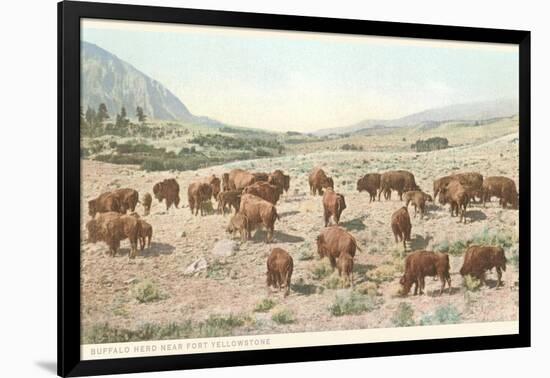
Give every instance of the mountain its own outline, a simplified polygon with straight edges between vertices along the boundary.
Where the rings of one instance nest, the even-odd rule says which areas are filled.
[[[128,63],[120,59],[111,53],[94,44],[82,41],[81,46],[81,104],[84,110],[89,106],[96,109],[100,103],[105,103],[112,119],[123,105],[131,117],[135,114],[136,107],[141,106],[149,118],[165,120],[176,120],[207,124],[218,127],[223,124],[205,117],[194,116],[182,102],[171,92],[160,83],[144,74]]]
[[[495,118],[509,117],[519,113],[519,103],[517,99],[498,99],[500,100],[467,103],[463,104],[458,104],[442,107],[430,109],[393,120],[364,120],[349,126],[325,129],[320,130],[313,132],[314,135],[321,136],[332,134],[337,134],[352,133],[368,129],[376,128],[405,127],[414,126],[422,124],[436,124],[449,121],[464,121],[485,120]]]

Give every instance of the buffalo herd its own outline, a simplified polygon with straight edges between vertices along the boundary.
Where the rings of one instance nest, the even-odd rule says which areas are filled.
[[[515,182],[509,178],[500,176],[486,177],[474,172],[454,174],[436,179],[433,183],[433,197],[420,189],[412,173],[404,170],[396,170],[383,173],[369,173],[358,179],[356,188],[358,192],[366,191],[370,197],[369,202],[384,199],[389,201],[394,190],[405,204],[394,211],[390,220],[391,229],[396,243],[402,242],[405,252],[411,240],[411,221],[408,210],[409,203],[414,207],[414,218],[419,213],[421,219],[426,216],[426,202],[433,202],[438,198],[440,205],[449,205],[450,215],[459,217],[459,223],[466,222],[466,210],[470,203],[477,202],[483,205],[493,197],[497,197],[502,208],[518,209],[518,194]],[[220,177],[213,175],[199,179],[189,184],[187,191],[188,204],[192,214],[202,216],[211,211],[205,206],[214,198],[218,203],[217,212],[224,215],[234,209],[225,232],[233,234],[238,232],[243,242],[251,239],[252,231],[259,228],[266,229],[265,243],[273,241],[275,222],[280,219],[276,206],[281,196],[290,189],[290,176],[279,170],[268,173],[234,169]],[[110,255],[115,256],[122,240],[128,239],[131,245],[130,258],[135,258],[139,249],[149,248],[154,228],[135,212],[136,204],[141,203],[144,209],[144,217],[150,213],[152,197],[148,192],[143,195],[140,203],[138,191],[128,188],[103,193],[87,202],[91,219],[86,224],[89,242],[104,241],[108,246]],[[324,228],[316,239],[317,251],[320,258],[327,257],[333,269],[337,269],[345,285],[353,286],[354,255],[361,250],[354,236],[339,225],[341,214],[347,208],[344,195],[334,190],[334,180],[320,167],[311,170],[308,180],[311,196],[322,196]],[[441,282],[440,295],[447,284],[450,293],[451,284],[449,256],[445,253],[420,250],[408,253],[404,262],[404,273],[400,280],[402,294],[407,295],[414,284],[414,294],[423,294],[425,276],[437,277]],[[491,246],[470,246],[465,253],[460,275],[470,275],[484,281],[485,272],[496,267],[500,287],[502,272],[507,268],[503,248]],[[289,294],[294,261],[288,252],[280,248],[273,248],[267,260],[267,286],[285,290],[285,296]],[[154,197],[160,202],[165,201],[167,211],[173,205],[178,208],[180,201],[180,188],[175,178],[169,178],[155,184],[152,189]]]

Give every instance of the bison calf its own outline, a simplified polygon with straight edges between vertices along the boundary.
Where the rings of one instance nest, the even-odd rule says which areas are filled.
[[[293,270],[293,259],[288,253],[288,252],[280,248],[273,248],[267,260],[267,264],[266,281],[268,288],[272,286],[280,290],[286,288],[284,296],[288,296],[290,289],[291,278]]]
[[[250,238],[250,232],[248,226],[248,221],[247,217],[243,214],[238,212],[231,218],[226,230],[227,233],[233,234],[238,231],[240,233],[241,239],[243,242]]]
[[[394,236],[396,244],[400,241],[402,241],[405,252],[406,250],[406,242],[411,240],[411,232],[412,228],[410,218],[407,207],[402,207],[393,213],[391,220],[391,226]]]
[[[145,193],[142,199],[142,204],[144,208],[144,216],[146,216],[150,214],[150,211],[152,203],[152,197],[149,193]]]
[[[323,196],[324,220],[324,224],[326,228],[329,223],[330,217],[332,216],[336,224],[339,224],[340,217],[342,213],[346,208],[345,199],[343,195],[335,192],[330,188],[327,188]]]
[[[416,219],[417,211],[419,211],[421,219],[425,213],[425,203],[433,201],[432,197],[428,194],[421,191],[409,191],[404,194],[404,198],[406,202],[405,206],[408,208],[408,204],[412,202],[414,209],[414,216]]]
[[[485,284],[485,271],[490,270],[494,267],[496,270],[498,278],[497,287],[501,285],[502,271],[506,271],[506,265],[507,261],[504,252],[503,248],[494,246],[470,246],[466,251],[462,268],[460,270],[461,276],[470,275],[480,280],[482,284]]]
[[[451,293],[451,285],[449,257],[446,253],[426,251],[416,251],[409,254],[405,260],[405,271],[400,281],[402,288],[401,295],[408,295],[413,283],[415,287],[414,296],[419,292],[421,296],[425,287],[425,276],[438,276],[441,282],[441,288],[438,295],[442,295],[446,282],[448,285],[450,295]]]

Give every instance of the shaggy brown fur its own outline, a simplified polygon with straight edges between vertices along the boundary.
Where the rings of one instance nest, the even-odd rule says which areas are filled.
[[[502,271],[506,271],[506,265],[507,261],[504,252],[503,248],[494,246],[479,246],[475,245],[469,247],[466,251],[464,257],[464,261],[459,273],[463,276],[470,275],[480,280],[482,284],[485,284],[485,272],[495,267],[498,277],[497,287],[501,285]]]
[[[327,227],[329,223],[330,217],[332,216],[336,224],[339,224],[340,217],[342,213],[346,208],[346,204],[345,199],[343,195],[335,192],[330,188],[327,188],[323,196],[324,219],[325,227]]]
[[[180,189],[178,184],[176,180],[172,178],[173,179],[166,179],[161,182],[155,184],[153,188],[153,192],[156,199],[161,203],[165,198],[166,202],[166,211],[174,204],[175,207],[178,208],[180,200],[179,193]]]
[[[480,173],[474,172],[464,172],[442,177],[434,180],[433,185],[433,198],[435,199],[440,191],[444,188],[453,180],[457,180],[466,188],[470,191],[470,195],[477,196],[481,198],[483,182],[484,181],[483,177]]]
[[[440,296],[442,294],[446,283],[448,284],[449,294],[451,294],[451,283],[449,258],[448,254],[444,253],[427,251],[416,251],[409,254],[405,260],[405,270],[404,274],[400,280],[402,286],[401,295],[408,295],[413,283],[415,287],[413,295],[417,295],[418,289],[421,296],[425,287],[425,282],[424,280],[426,276],[438,276],[441,282]]]
[[[128,258],[134,258],[137,254],[137,247],[138,237],[141,229],[139,219],[131,215],[123,215],[113,212],[108,212],[104,213],[100,213],[86,224],[88,235],[88,241],[94,243],[100,241],[104,241],[109,247],[109,252],[111,256],[115,256],[120,246],[120,242],[125,239],[129,239],[131,246],[131,251]]]
[[[377,173],[369,173],[364,176],[357,181],[357,192],[366,191],[369,193],[370,197],[369,202],[375,201],[378,189],[380,188],[380,183],[381,175]]]
[[[401,201],[403,193],[407,191],[420,190],[415,181],[414,175],[410,172],[402,170],[398,170],[396,171],[391,171],[383,173],[380,178],[380,187],[378,193],[378,200],[380,200],[381,193],[384,192],[386,199],[391,199],[391,190],[396,190],[398,194]]]
[[[338,272],[340,277],[344,276],[343,286],[349,286],[353,287],[353,270],[354,262],[353,257],[346,253],[342,253],[338,258],[337,262],[337,266]]]
[[[488,200],[490,203],[492,195],[498,197],[500,203],[504,209],[509,205],[514,209],[518,209],[518,203],[519,199],[516,184],[512,179],[501,176],[492,176],[486,178],[483,183],[483,201],[484,205]]]
[[[136,206],[139,201],[139,194],[136,190],[128,188],[117,189],[112,193],[118,197],[121,204],[121,212],[125,214],[128,209],[130,212],[134,212]]]
[[[225,191],[218,194],[218,213],[221,213],[225,215],[227,206],[229,211],[231,211],[231,207],[233,207],[236,214],[239,210],[241,197],[241,191]]]
[[[317,167],[312,170],[309,176],[309,182],[310,192],[313,196],[317,194],[322,195],[323,193],[323,189],[329,188],[334,189],[334,183],[332,178],[326,175],[323,169]]]
[[[144,208],[144,216],[146,216],[150,214],[150,210],[152,203],[152,197],[149,193],[145,193],[141,201]]]
[[[140,226],[140,232],[138,236],[139,238],[140,245],[140,249],[143,250],[147,245],[147,249],[151,247],[151,241],[153,233],[153,230],[152,225],[143,220],[139,220]]]
[[[230,189],[229,180],[229,173],[223,173],[222,176],[222,189],[224,192],[227,191],[232,190]]]
[[[402,240],[404,249],[406,252],[406,242],[411,240],[411,232],[412,228],[410,218],[407,207],[402,207],[393,213],[391,219],[391,226],[394,236],[396,243]]]
[[[230,171],[228,178],[228,183],[230,190],[241,190],[259,180],[251,173],[241,169],[234,169]]]
[[[264,172],[254,172],[252,173],[255,178],[256,182],[262,181],[267,182],[269,178],[269,174]]]
[[[243,242],[249,239],[250,234],[248,226],[248,221],[247,217],[243,214],[238,212],[231,218],[226,230],[227,233],[233,234],[238,231],[240,233],[241,239]]]
[[[97,213],[112,212],[116,212],[123,213],[121,204],[119,198],[114,194],[110,192],[103,193],[96,198],[89,201],[88,202],[89,216],[94,217]]]
[[[212,197],[217,200],[219,194],[221,190],[221,181],[217,176],[213,175],[211,175],[202,181],[210,185],[211,189]]]
[[[336,266],[336,259],[343,254],[347,254],[354,257],[357,250],[361,251],[354,237],[344,229],[338,226],[330,226],[323,229],[316,240],[317,244],[317,251],[321,259],[325,256],[329,258],[333,270]]]
[[[244,194],[241,196],[240,211],[248,218],[248,226],[249,232],[261,226],[265,227],[267,231],[265,242],[267,243],[271,242],[273,238],[274,226],[275,221],[279,219],[275,206],[269,202],[264,200],[261,198],[251,194]],[[248,236],[250,239],[250,234]]]
[[[293,271],[293,259],[288,253],[288,252],[280,248],[273,248],[267,260],[266,285],[267,283],[268,288],[272,286],[280,290],[286,288],[284,296],[289,296],[291,279]]]
[[[416,219],[417,211],[419,209],[421,219],[425,213],[425,202],[434,202],[431,196],[421,191],[409,191],[404,194],[404,198],[406,202],[406,207],[408,208],[409,203],[413,202],[412,203],[414,207],[414,216]]]
[[[470,200],[470,191],[463,186],[458,180],[451,180],[447,185],[440,190],[439,195],[439,201],[441,205],[450,204],[450,211],[452,217],[456,212],[456,216],[460,216],[459,222],[466,221],[465,216],[466,210]]]
[[[204,204],[211,199],[212,195],[212,189],[210,185],[204,182],[194,182],[188,185],[188,201],[191,213],[197,216],[200,209],[201,216],[205,215]]]
[[[268,182],[273,185],[277,186],[277,187],[282,195],[283,192],[288,192],[290,183],[290,177],[289,175],[285,175],[283,171],[278,169],[274,171],[269,175]]]
[[[243,193],[253,194],[275,205],[278,201],[280,197],[280,193],[279,188],[264,181],[258,181],[251,185],[244,188]]]

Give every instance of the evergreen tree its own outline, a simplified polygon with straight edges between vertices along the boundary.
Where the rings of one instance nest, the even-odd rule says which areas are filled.
[[[87,110],[85,114],[85,119],[88,124],[88,125],[92,126],[95,124],[96,118],[96,114],[95,110],[88,106]]]
[[[143,108],[139,106],[137,106],[136,111],[136,115],[138,119],[139,122],[144,123],[147,117],[144,113]]]
[[[98,123],[101,123],[110,118],[108,112],[107,108],[104,102],[99,105],[96,118],[97,118]]]

